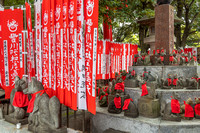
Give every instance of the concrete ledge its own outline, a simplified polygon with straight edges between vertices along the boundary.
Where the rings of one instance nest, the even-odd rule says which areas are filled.
[[[91,117],[91,128],[92,133],[101,133],[106,130],[110,128],[121,131],[133,133],[190,133],[199,133],[200,127],[200,120],[195,120],[195,119],[191,121],[187,120],[183,120],[180,122],[171,122],[162,120],[159,118],[153,118],[155,119],[149,118],[140,117],[136,118],[132,118],[124,117],[124,113],[118,114],[110,114],[107,112],[107,108],[103,108],[97,107],[97,114]]]

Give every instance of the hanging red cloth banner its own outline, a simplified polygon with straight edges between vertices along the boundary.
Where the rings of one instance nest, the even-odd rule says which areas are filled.
[[[87,103],[88,111],[94,114],[96,114],[96,93],[95,95],[96,89],[96,55],[98,36],[98,0],[85,0],[84,3],[84,13],[86,25],[85,31],[86,29],[85,38],[85,57],[86,81],[86,86],[87,90],[86,94],[87,98]]]
[[[27,56],[27,60],[28,74],[29,82],[31,79],[31,77],[35,77],[35,52],[33,40],[32,24],[31,15],[31,9],[30,5],[26,2],[25,4],[26,8],[26,15],[27,31],[28,36],[27,41],[27,54],[28,52]]]
[[[70,84],[72,100],[72,104],[71,109],[76,110],[77,110],[77,0],[70,0],[69,3],[69,43],[70,59],[69,57],[70,63]]]
[[[110,44],[110,73],[111,77],[110,75],[111,78],[115,78],[115,74],[114,65],[115,60],[114,62],[114,55],[115,49],[114,48],[114,44],[110,42],[106,42],[108,43],[109,46]]]
[[[50,15],[51,31],[51,41],[50,39],[51,45],[51,84],[52,96],[56,95],[56,49],[55,34],[55,14],[54,16],[55,12],[55,0],[51,0],[50,7]]]
[[[106,70],[105,79],[110,79],[110,47],[109,43],[106,43],[106,47],[105,51],[106,57]]]
[[[0,67],[1,71],[0,80],[0,85],[5,91],[5,98],[8,99],[10,98],[10,94],[15,85],[14,82],[15,76],[19,76],[21,79],[24,73],[24,55],[21,53],[24,51],[23,38],[23,33],[22,35],[23,27],[23,11],[20,9],[16,9],[12,10],[10,9],[6,9],[2,11],[0,11],[0,37],[0,43],[3,45],[0,45]]]
[[[56,19],[55,24],[56,22],[55,26],[56,42],[56,95],[59,99],[62,104],[64,103],[63,86],[63,2],[62,0],[58,0],[56,1],[55,16],[55,21]]]
[[[70,85],[69,64],[69,33],[68,24],[69,26],[68,17],[68,2],[69,1],[65,0],[63,2],[63,55],[64,53],[63,60],[63,66],[64,64],[63,69],[64,75],[63,79],[64,85],[63,84],[64,90],[64,105],[69,106],[67,107],[71,107],[71,96]]]
[[[42,74],[42,82],[44,87],[47,91],[47,93],[50,97],[52,96],[51,85],[51,42],[50,38],[51,39],[50,35],[51,31],[50,26],[50,1],[48,0],[43,0],[42,5],[42,37],[43,55]]]
[[[101,66],[101,60],[102,60],[101,56],[103,52],[103,41],[98,41],[97,46],[97,77],[96,75],[97,80],[102,79]]]
[[[36,40],[36,66],[37,80],[41,82],[42,82],[42,57],[41,50],[42,52],[41,37],[41,2],[40,0],[36,0],[38,1],[34,3],[35,7],[35,24]]]
[[[78,96],[78,102],[77,100],[78,109],[88,110],[87,109],[86,98],[86,94],[85,77],[85,55],[83,39],[83,23],[84,19],[83,8],[83,0],[77,0],[77,56],[78,74],[77,82]]]

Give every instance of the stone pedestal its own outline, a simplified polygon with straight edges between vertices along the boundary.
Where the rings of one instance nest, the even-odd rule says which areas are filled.
[[[26,117],[23,119],[18,120],[13,118],[8,115],[5,115],[5,119],[6,121],[16,125],[17,123],[21,123],[21,125],[29,124],[28,123],[28,117]]]
[[[139,84],[138,80],[130,79],[126,80],[124,80],[125,87],[128,87],[135,88],[139,86]]]
[[[157,48],[161,49],[162,48],[166,49],[166,53],[167,55],[171,53],[174,47],[174,7],[170,5],[166,4],[162,5],[160,5],[155,8],[155,46],[156,50]]]
[[[139,115],[145,117],[152,118],[156,118],[160,116],[160,103],[159,99],[150,99],[143,97],[141,97],[138,101],[138,107]]]

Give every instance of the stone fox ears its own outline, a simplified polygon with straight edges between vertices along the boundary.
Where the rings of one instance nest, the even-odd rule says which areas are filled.
[[[32,76],[30,85],[33,87],[39,88],[40,90],[44,89],[42,83],[39,81],[34,77],[33,78]]]

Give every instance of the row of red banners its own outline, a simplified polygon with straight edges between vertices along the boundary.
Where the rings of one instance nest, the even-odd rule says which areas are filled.
[[[126,70],[128,73],[128,67],[131,66],[132,66],[134,55],[138,53],[138,45],[129,44],[125,44],[117,43],[106,41],[98,41],[97,50],[97,79],[108,79],[115,78],[115,72],[119,72],[121,70]]]
[[[35,7],[35,39],[34,37],[34,33],[32,29],[31,10],[31,5],[25,2],[26,10],[26,14],[27,36],[23,35],[23,11],[20,9],[8,10],[0,11],[0,20],[0,43],[4,44],[0,46],[0,66],[0,87],[6,90],[6,98],[10,98],[10,93],[14,86],[14,80],[15,76],[20,76],[20,79],[25,74],[24,59],[25,50],[23,41],[26,36],[27,38],[27,73],[30,83],[31,77],[36,76],[38,80],[42,82],[47,93],[50,97],[57,96],[61,103],[69,107],[74,110],[80,109],[87,110],[94,114],[96,113],[96,90],[96,55],[98,35],[98,0],[43,0],[41,6],[41,1],[38,0],[34,3]]]

